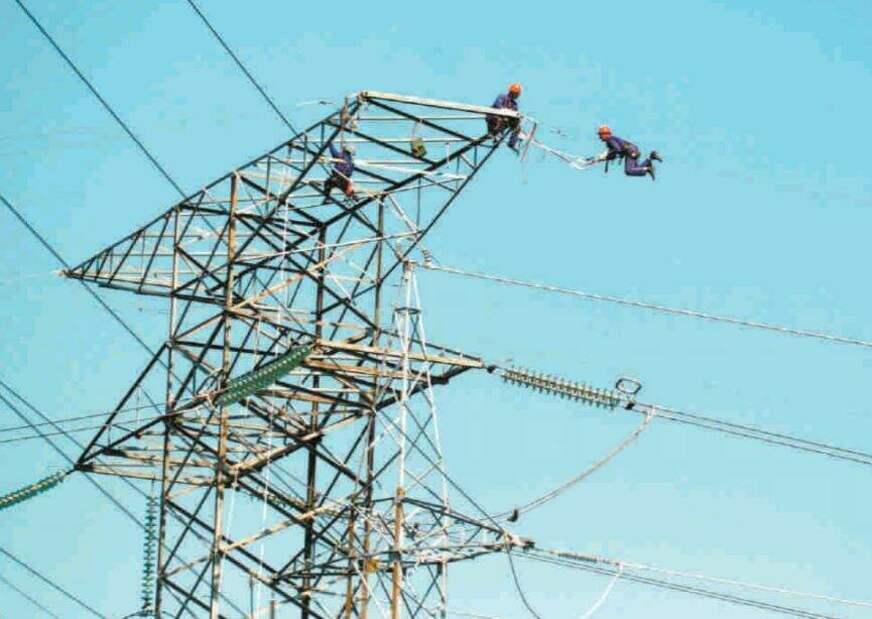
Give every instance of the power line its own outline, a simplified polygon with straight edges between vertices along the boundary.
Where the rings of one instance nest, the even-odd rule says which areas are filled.
[[[621,566],[641,571],[650,571],[667,576],[678,577],[738,587],[757,591],[818,600],[835,604],[858,607],[872,608],[872,602],[863,600],[853,600],[820,594],[805,592],[779,587],[775,587],[731,579],[708,576],[704,574],[685,572],[661,568],[649,565],[621,561]]]
[[[59,616],[47,608],[34,598],[28,594],[4,577],[5,576],[0,575],[0,582],[4,583],[8,587],[26,599],[32,604],[48,615],[57,619],[61,619]]]
[[[698,311],[662,305],[618,297],[593,293],[556,286],[475,272],[427,263],[419,265],[427,269],[461,276],[561,294],[597,301],[650,310],[673,315],[696,318],[716,322],[730,324],[805,338],[816,339],[836,343],[872,348],[872,341],[864,340],[814,331],[805,330],[773,324]]]
[[[709,576],[698,573],[685,572],[658,567],[651,565],[619,560],[611,559],[568,551],[544,549],[537,548],[534,552],[570,561],[576,561],[585,564],[599,564],[622,569],[628,569],[655,572],[665,576],[699,580],[753,590],[790,596],[819,600],[832,603],[858,607],[872,608],[872,601],[846,599],[814,593],[805,592],[778,587],[766,586],[750,582]]]
[[[107,619],[106,616],[100,613],[73,594],[69,592],[50,579],[44,576],[35,569],[23,561],[17,558],[0,545],[0,552],[4,555],[42,581],[95,616],[101,619]]]
[[[872,466],[872,453],[845,448],[830,444],[800,438],[748,425],[744,425],[651,404],[636,403],[632,410],[643,415],[651,411],[659,418],[752,440],[814,454],[822,455],[832,458]]]
[[[791,607],[733,594],[636,574],[624,569],[621,576],[622,580],[633,582],[672,591],[686,593],[705,598],[758,609],[776,613],[783,614],[809,619],[841,619],[836,616],[805,609]],[[521,558],[597,574],[614,577],[618,569],[618,561],[612,565],[603,565],[588,561],[576,561],[566,557],[558,557],[547,555],[532,554],[528,552],[519,555]]]
[[[196,12],[199,17],[240,69],[269,105],[291,132],[296,135],[297,131],[271,98],[246,68],[229,46],[224,39],[216,30],[195,3],[191,0],[187,0],[192,9]]]

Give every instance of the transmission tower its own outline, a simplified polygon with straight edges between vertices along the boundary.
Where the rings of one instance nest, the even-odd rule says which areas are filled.
[[[161,488],[154,616],[355,617],[444,617],[448,564],[506,548],[504,530],[477,516],[451,489],[442,458],[433,388],[483,364],[479,359],[426,341],[411,252],[495,151],[497,144],[484,134],[486,113],[518,118],[515,112],[369,91],[362,93],[331,115],[185,199],[144,226],[65,273],[69,277],[139,294],[167,298],[169,319],[168,336],[77,461],[78,470],[145,480]],[[329,146],[355,145],[354,196],[324,189],[333,170]],[[137,393],[153,394],[153,413],[132,419],[126,410]]]

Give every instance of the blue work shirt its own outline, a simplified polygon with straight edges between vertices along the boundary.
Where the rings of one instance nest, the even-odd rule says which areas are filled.
[[[513,98],[507,93],[503,93],[498,96],[495,100],[492,106],[493,108],[502,109],[509,109],[514,111],[518,111],[518,107],[517,100]]]
[[[353,158],[351,154],[339,149],[332,142],[329,146],[331,156],[335,159],[341,159],[342,161],[334,164],[334,170],[345,177],[351,178],[354,169]]]
[[[611,136],[604,141],[608,149],[608,157],[611,159],[621,155],[631,155],[634,149],[632,144],[616,136]]]

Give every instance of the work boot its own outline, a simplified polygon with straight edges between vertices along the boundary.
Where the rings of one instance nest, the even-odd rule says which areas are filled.
[[[662,158],[659,155],[656,150],[652,150],[649,156],[649,160],[655,161],[662,162]]]
[[[653,164],[649,164],[647,167],[647,174],[651,175],[652,181],[656,180],[655,172],[655,168]]]

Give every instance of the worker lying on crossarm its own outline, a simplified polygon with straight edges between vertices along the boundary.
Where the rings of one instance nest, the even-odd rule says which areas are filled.
[[[642,176],[649,175],[655,181],[655,170],[653,161],[663,161],[656,151],[651,151],[650,156],[640,163],[638,160],[641,154],[639,149],[635,144],[615,136],[607,125],[603,125],[598,128],[598,137],[607,145],[607,150],[598,156],[595,160],[602,161],[611,161],[619,157],[623,157],[625,174],[629,176]]]
[[[324,186],[324,192],[329,196],[334,187],[341,189],[347,197],[353,197],[354,193],[353,184],[351,179],[354,168],[354,158],[355,150],[353,146],[345,143],[340,150],[331,142],[329,146],[331,156],[335,159],[341,160],[335,163],[331,174]]]
[[[508,142],[508,146],[518,152],[518,146],[520,130],[520,123],[518,118],[508,118],[491,115],[487,115],[486,119],[488,134],[492,139],[497,140],[504,130],[509,129],[511,132]],[[514,111],[518,111],[518,106],[517,99],[521,96],[522,89],[520,83],[514,83],[509,86],[508,91],[497,96],[491,107],[498,109],[504,109]]]

